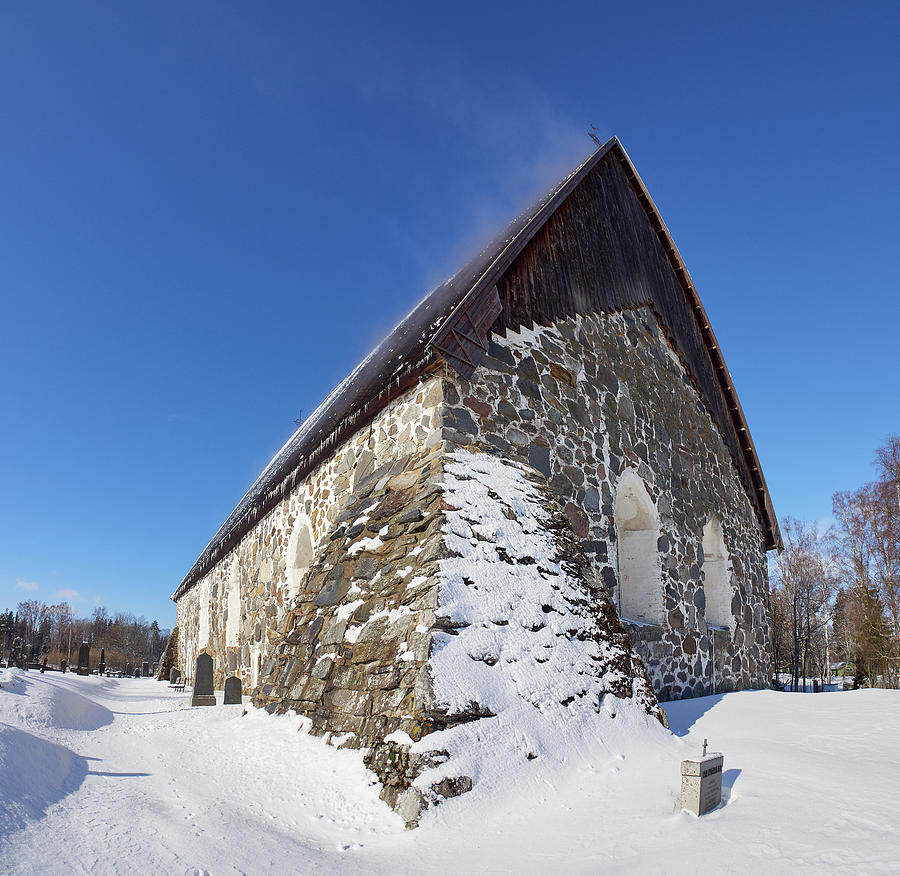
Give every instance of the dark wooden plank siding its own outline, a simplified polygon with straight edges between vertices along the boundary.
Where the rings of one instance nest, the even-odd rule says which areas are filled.
[[[512,263],[496,284],[504,310],[494,327],[495,331],[516,330],[533,322],[545,325],[564,317],[595,312],[610,312],[647,305],[654,309],[674,343],[733,456],[748,492],[759,505],[745,454],[739,442],[720,383],[689,304],[656,232],[617,159],[610,153],[593,168]]]

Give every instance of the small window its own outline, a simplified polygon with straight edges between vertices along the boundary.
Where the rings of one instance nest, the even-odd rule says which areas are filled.
[[[617,489],[615,507],[615,524],[618,542],[619,588],[618,599],[620,616],[624,619],[654,624],[662,623],[664,609],[658,550],[659,527],[656,509],[643,482],[634,471],[629,469],[622,474]]]
[[[703,529],[703,555],[704,589],[706,604],[705,614],[708,625],[719,628],[732,628],[734,620],[731,609],[732,595],[732,588],[730,580],[730,564],[721,524],[717,518],[712,517]]]

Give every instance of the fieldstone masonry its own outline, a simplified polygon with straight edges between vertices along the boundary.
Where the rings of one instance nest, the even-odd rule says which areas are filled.
[[[766,558],[759,523],[730,454],[696,389],[649,307],[630,311],[565,320],[549,327],[495,339],[471,381],[446,382],[443,439],[452,444],[480,443],[506,456],[528,462],[544,474],[592,562],[596,576],[618,605],[618,564],[614,504],[617,481],[630,468],[642,479],[659,513],[660,526],[658,546],[665,618],[658,624],[625,623],[661,701],[750,687],[766,687],[768,635]],[[702,536],[704,526],[712,515],[720,519],[731,562],[732,624],[728,629],[708,630],[705,615]]]
[[[427,375],[331,455],[239,541],[233,550],[178,599],[174,658],[191,668],[201,652],[210,655],[215,686],[236,675],[256,704],[274,712],[293,710],[310,718],[312,731],[336,745],[367,748],[366,761],[384,783],[383,797],[413,825],[423,804],[467,790],[472,779],[460,775],[423,795],[410,785],[424,768],[446,756],[441,751],[411,756],[408,744],[437,729],[481,717],[475,705],[471,714],[447,715],[436,705],[427,665],[433,636],[447,624],[438,611],[440,560],[445,557],[442,481],[447,456],[459,447],[487,451],[522,464],[545,486],[550,514],[567,556],[578,556],[585,587],[602,618],[601,629],[630,654],[626,632],[639,656],[626,666],[628,679],[648,676],[660,700],[765,684],[768,629],[764,546],[760,526],[731,457],[702,400],[649,307],[563,321],[552,326],[496,338],[470,381],[449,372]],[[614,607],[620,602],[615,501],[617,486],[627,470],[643,482],[659,521],[658,553],[662,612],[660,622],[618,626]],[[712,515],[720,521],[728,552],[733,624],[710,630],[704,614],[703,530]]]
[[[434,695],[428,661],[435,633],[453,632],[453,625],[440,612],[440,560],[449,556],[445,539],[447,504],[443,487],[446,454],[439,448],[405,459],[402,469],[393,468],[384,476],[362,480],[307,575],[280,632],[281,640],[264,668],[254,704],[276,713],[292,710],[311,718],[311,733],[328,735],[333,745],[368,749],[364,760],[383,782],[382,798],[414,826],[423,807],[471,789],[472,780],[466,775],[442,780],[424,793],[410,785],[422,770],[447,758],[441,749],[413,755],[395,736],[417,741],[431,732],[491,715],[474,700],[462,711],[449,711]],[[662,722],[666,720],[610,602],[602,592],[592,594],[589,567],[565,514],[554,503],[543,475],[527,466],[528,475],[545,495],[547,523],[563,563],[584,589],[573,609],[591,618],[590,633],[603,640],[606,659],[591,664],[603,689],[621,698],[634,697]],[[522,560],[507,556],[511,578]],[[540,625],[534,628],[536,652],[538,648]]]
[[[239,675],[245,690],[256,690],[262,669],[272,653],[307,570],[355,492],[378,485],[405,469],[410,456],[430,451],[440,439],[441,378],[431,377],[396,400],[377,416],[374,422],[341,446],[262,521],[242,539],[233,551],[177,601],[178,656],[186,667],[190,667],[202,649],[215,655],[215,685],[221,688],[227,675]]]
[[[159,680],[171,679],[171,671],[179,667],[178,640],[178,630],[177,625],[172,631],[167,642],[166,648],[160,661],[156,677]]]

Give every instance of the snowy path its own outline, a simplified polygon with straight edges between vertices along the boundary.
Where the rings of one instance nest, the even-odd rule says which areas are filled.
[[[189,708],[189,697],[152,680],[114,680],[0,671],[0,874],[345,873],[405,874],[450,871],[473,873],[896,873],[900,868],[900,837],[895,830],[900,782],[900,694],[884,690],[812,695],[751,692],[666,704],[675,735],[635,739],[625,726],[619,740],[589,740],[552,758],[511,765],[504,785],[480,788],[427,814],[419,831],[405,832],[399,819],[382,804],[357,752],[337,751],[297,730],[300,721],[253,713],[241,718],[241,707]],[[726,753],[727,805],[699,820],[677,811],[678,760],[697,751],[704,737]]]
[[[19,798],[20,805],[6,815],[0,799],[0,873],[186,873],[285,872],[316,872],[331,864],[340,847],[403,829],[402,823],[378,798],[372,775],[362,767],[358,754],[333,750],[297,731],[298,722],[253,715],[240,721],[241,706],[190,709],[190,694],[175,694],[153,679],[108,679],[28,672],[23,693],[1,691],[0,719],[12,726],[0,727],[0,797]],[[26,806],[21,799],[41,785],[50,789]],[[8,847],[3,846],[2,834],[24,820],[26,828],[7,837]],[[47,816],[35,822],[36,810],[46,809]],[[294,745],[298,737],[315,745]]]

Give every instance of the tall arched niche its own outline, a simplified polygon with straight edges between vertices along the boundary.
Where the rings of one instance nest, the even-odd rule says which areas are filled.
[[[659,625],[663,621],[664,606],[658,550],[659,525],[657,512],[643,481],[632,469],[626,469],[621,475],[617,487],[614,515],[618,544],[618,601],[620,616],[624,619]]]
[[[225,627],[225,647],[235,647],[239,645],[239,635],[241,616],[240,569],[236,555],[232,560],[227,587],[227,593]]]
[[[714,627],[733,628],[734,620],[731,607],[733,593],[730,579],[730,566],[729,557],[720,521],[713,515],[705,525],[703,531],[703,554],[704,589],[706,605],[705,613],[707,624]]]
[[[301,510],[295,519],[288,544],[286,562],[286,579],[288,596],[294,596],[298,591],[303,578],[313,560],[314,550],[314,542],[312,524],[307,514]]]
[[[203,584],[198,590],[199,606],[198,639],[197,643],[198,653],[208,646],[211,631],[210,602],[211,598],[210,585],[208,580],[204,580]]]

